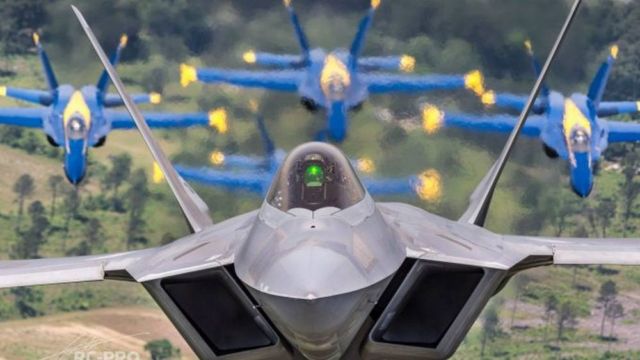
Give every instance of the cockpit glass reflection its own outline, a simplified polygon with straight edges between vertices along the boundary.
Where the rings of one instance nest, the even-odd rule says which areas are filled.
[[[585,152],[589,151],[589,135],[585,130],[581,129],[576,129],[572,131],[570,139],[571,143],[571,150],[574,152]]]
[[[336,76],[336,77],[332,78],[329,84],[328,89],[328,97],[333,100],[338,100],[344,98],[345,86],[344,84],[340,78]]]
[[[267,201],[273,206],[284,211],[296,208],[301,208],[312,210],[328,207],[342,209],[352,206],[364,198],[365,192],[350,163],[338,149],[330,145],[322,143],[309,143],[294,149],[284,162],[276,177],[267,197]]]
[[[74,117],[70,119],[67,125],[67,137],[72,140],[84,139],[86,134],[86,128],[82,119]]]

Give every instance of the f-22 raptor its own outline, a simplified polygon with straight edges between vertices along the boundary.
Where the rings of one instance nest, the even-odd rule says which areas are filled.
[[[214,225],[202,200],[185,184],[165,156],[81,13],[74,7],[77,16],[165,176],[193,233],[161,247],[116,254],[55,259],[0,261],[0,286],[5,287],[111,279],[140,282],[150,293],[201,359],[442,359],[452,355],[489,299],[516,273],[532,267],[555,264],[640,264],[640,242],[630,239],[591,239],[515,236],[496,234],[483,227],[493,192],[543,79],[582,0],[576,0],[524,109],[499,158],[472,194],[469,208],[458,221],[446,219],[407,204],[374,202],[361,184],[347,158],[331,144],[314,142],[301,145],[288,154],[261,208]],[[307,170],[313,167],[322,168],[322,175]]]

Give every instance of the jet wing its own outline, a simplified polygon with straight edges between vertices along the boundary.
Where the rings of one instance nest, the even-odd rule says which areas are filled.
[[[156,112],[142,112],[143,115],[150,128],[184,128],[194,126],[211,126],[209,113],[203,112],[199,112],[179,114]],[[105,110],[104,115],[111,123],[111,129],[136,129],[136,124],[127,111],[117,111]]]
[[[292,92],[297,91],[299,85],[303,80],[306,72],[302,70],[253,71],[249,70],[237,70],[214,68],[194,68],[183,65],[181,68],[181,84],[185,86],[194,81],[199,81],[205,83],[225,83],[242,87],[257,88]]]
[[[46,108],[0,108],[0,124],[12,125],[33,128],[43,128],[43,119],[46,115],[48,111]]]
[[[640,124],[631,122],[607,121],[608,127],[609,129],[608,140],[610,143],[619,142],[633,142],[640,141]]]
[[[194,168],[178,165],[174,165],[175,168],[182,178],[188,181],[193,181],[207,185],[226,188],[232,190],[243,190],[259,194],[264,194],[270,185],[271,175],[260,171],[249,171],[241,172],[226,170],[222,170],[207,168]]]
[[[156,248],[137,251],[102,255],[24,260],[12,260],[0,261],[0,288],[24,286],[69,283],[76,282],[99,281],[111,276],[117,277],[131,264],[156,251]]]
[[[602,101],[597,108],[597,115],[600,117],[604,117],[616,115],[621,114],[634,114],[640,112],[640,102],[636,101]]]
[[[378,94],[392,92],[413,92],[439,90],[465,89],[465,75],[425,75],[421,76],[417,75],[390,74],[384,73],[359,73],[358,77],[367,87],[370,94]]]
[[[484,105],[489,106],[494,106],[498,108],[516,111],[519,112],[524,108],[528,98],[528,96],[509,93],[497,93],[493,91],[488,91],[481,95],[481,100]],[[540,114],[546,110],[546,103],[538,98],[533,105],[532,112],[536,114]]]
[[[640,239],[626,238],[569,238],[547,237],[513,236],[504,236],[505,243],[515,248],[519,248],[524,252],[529,252],[537,255],[546,248],[548,253],[553,256],[553,264],[566,265],[592,265],[596,264],[619,265],[640,265]]]
[[[445,113],[441,112],[435,113],[429,113],[429,110],[424,110],[423,117],[425,129],[428,133],[432,127],[437,128],[441,124],[446,127],[451,127],[486,132],[503,132],[508,133],[512,131],[518,121],[517,117],[507,115],[477,116],[459,113]],[[545,118],[541,116],[529,116],[526,121],[522,130],[521,134],[528,136],[535,137],[539,136],[545,124]]]

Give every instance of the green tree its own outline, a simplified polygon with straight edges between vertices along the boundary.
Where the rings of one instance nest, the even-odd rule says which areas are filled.
[[[616,320],[624,316],[624,308],[622,304],[618,301],[614,301],[610,303],[606,310],[606,315],[610,320],[610,327],[609,338],[614,340],[615,336],[614,329]]]
[[[69,255],[81,256],[90,254],[95,252],[96,249],[100,249],[104,244],[105,237],[103,227],[99,219],[95,218],[91,218],[85,223],[83,231],[83,240],[76,246],[70,249],[67,253]]]
[[[555,236],[562,236],[566,229],[572,225],[571,217],[573,217],[577,213],[580,206],[574,194],[567,191],[560,190],[557,196],[549,198],[552,205],[550,208],[551,215],[549,219],[555,228]]]
[[[41,289],[29,287],[18,287],[16,288],[11,288],[10,291],[14,297],[14,305],[17,309],[20,315],[24,318],[29,318],[39,316],[43,314],[38,308],[41,303],[43,298],[43,293]]]
[[[171,359],[180,357],[180,349],[173,346],[169,340],[165,339],[160,339],[158,340],[154,340],[149,342],[145,345],[144,349],[149,352],[150,356],[152,360],[160,360]]]
[[[557,342],[562,341],[564,333],[567,329],[573,329],[577,323],[577,312],[574,304],[570,301],[566,301],[561,304],[557,313],[557,317],[556,321],[557,327]]]
[[[499,333],[499,316],[497,310],[494,306],[490,306],[485,310],[483,318],[482,327],[483,334],[482,335],[480,357],[484,356],[485,349],[487,342],[491,342],[496,338]]]
[[[515,319],[515,315],[517,310],[517,306],[522,294],[531,280],[530,277],[525,274],[518,274],[514,280],[514,289],[515,291],[512,308],[509,327],[513,329]]]
[[[64,179],[61,175],[51,175],[48,179],[48,186],[52,193],[51,208],[50,214],[51,218],[55,218],[56,204],[57,197],[63,183]]]
[[[149,194],[146,174],[143,169],[137,169],[131,174],[130,181],[130,186],[127,192],[126,197],[128,201],[129,220],[127,225],[126,236],[126,248],[130,249],[137,244],[145,244],[149,241],[143,235],[144,232],[145,222],[143,218],[143,214]]]
[[[40,248],[46,241],[45,233],[49,227],[49,222],[46,216],[46,210],[40,201],[35,201],[29,206],[28,211],[31,221],[29,228],[25,231],[20,231],[19,234],[20,241],[16,245],[12,257],[16,259],[27,259],[38,258]]]
[[[596,208],[596,214],[599,221],[600,228],[602,237],[607,237],[607,230],[612,223],[612,221],[615,217],[616,213],[616,202],[614,198],[608,197],[604,197],[602,198],[598,198],[598,204]]]
[[[545,324],[543,336],[543,342],[547,343],[547,336],[549,325],[553,317],[558,311],[558,301],[556,297],[552,294],[546,297],[545,304],[545,311],[544,316]]]
[[[32,176],[28,174],[22,174],[14,184],[13,188],[13,192],[17,194],[18,212],[18,218],[16,228],[18,228],[24,211],[24,202],[26,198],[31,196],[34,192],[35,188],[34,180]]]
[[[604,335],[605,321],[609,305],[616,301],[617,293],[618,293],[616,283],[612,280],[608,280],[601,285],[599,292],[599,296],[597,300],[602,306],[602,315],[600,332],[600,336],[603,337]]]
[[[62,246],[62,251],[65,252],[66,250],[66,236],[69,231],[69,227],[71,219],[77,217],[79,210],[81,201],[78,189],[74,187],[65,192],[65,197],[63,203],[63,207],[65,211],[65,223],[64,227],[65,233],[65,237],[63,237]]]
[[[8,53],[23,53],[32,46],[31,34],[37,30],[38,26],[42,25],[46,19],[46,3],[38,0],[23,0],[21,1],[3,1],[0,9],[0,13],[5,20],[0,27],[0,33],[2,40],[4,51]]]
[[[622,236],[625,237],[629,231],[633,231],[633,228],[629,221],[631,217],[635,216],[633,209],[636,200],[640,192],[640,182],[637,181],[636,170],[640,165],[640,155],[634,144],[632,150],[626,154],[622,161],[623,171],[622,169],[623,179],[624,180],[619,183],[621,195],[623,202],[622,222],[623,228],[623,232]]]
[[[118,197],[118,191],[121,185],[129,178],[131,171],[132,157],[127,153],[123,153],[121,154],[110,157],[111,167],[103,180],[103,187],[109,190],[112,190],[114,199]]]

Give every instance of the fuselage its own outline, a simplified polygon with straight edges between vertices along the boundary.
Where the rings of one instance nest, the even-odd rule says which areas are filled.
[[[546,123],[540,135],[542,141],[549,155],[556,156],[568,161],[570,181],[572,188],[579,196],[584,197],[589,195],[593,186],[593,176],[594,169],[602,154],[608,145],[608,129],[605,121],[599,119],[592,103],[587,96],[577,93],[573,94],[568,98],[557,92],[551,92],[548,98],[549,102],[546,109]]]
[[[204,246],[220,247],[222,254],[214,259],[222,265],[232,260],[235,274],[256,300],[262,310],[292,346],[307,359],[340,359],[348,352],[358,333],[371,327],[372,311],[396,274],[408,257],[500,269],[507,269],[527,256],[517,251],[507,253],[499,238],[486,230],[473,225],[454,222],[409,205],[396,203],[375,203],[362,185],[349,161],[336,147],[323,143],[307,143],[291,151],[282,164],[259,211],[250,217],[228,220],[245,224],[234,226],[235,232],[222,235],[227,240],[211,239],[200,245],[184,242],[185,249],[194,248],[204,253],[196,255],[209,259]],[[462,340],[463,332],[456,339]]]
[[[302,103],[310,110],[321,108],[325,109],[327,113],[327,131],[329,136],[336,141],[342,141],[346,136],[348,125],[347,111],[358,109],[368,96],[368,89],[358,80],[358,72],[349,68],[351,56],[346,49],[337,49],[327,53],[324,49],[316,48],[310,52],[307,74],[303,81],[299,84],[298,90]]]
[[[308,358],[336,359],[346,350],[392,276],[400,266],[405,257],[405,252],[401,244],[385,223],[371,198],[367,196],[358,204],[340,211],[325,208],[313,211],[301,209],[284,213],[265,202],[248,237],[236,255],[236,270],[238,275],[262,305],[264,310],[288,339]]]
[[[97,88],[93,86],[85,86],[78,90],[70,85],[61,85],[56,89],[54,102],[48,107],[49,111],[43,120],[43,129],[52,144],[61,147],[64,152],[64,171],[69,181],[74,184],[80,183],[86,174],[87,162],[87,152],[89,147],[95,146],[103,141],[109,130],[109,126],[102,112],[102,105]]]

